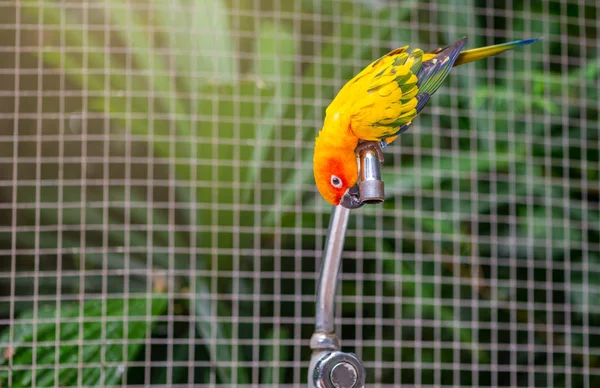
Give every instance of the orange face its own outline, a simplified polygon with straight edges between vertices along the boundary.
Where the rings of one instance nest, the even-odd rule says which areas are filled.
[[[352,151],[348,152],[327,152],[315,148],[314,165],[314,176],[317,187],[322,196],[330,203],[336,206],[341,205],[348,208],[356,208],[361,206],[358,196],[358,189],[356,185],[358,177],[358,167],[356,157]]]

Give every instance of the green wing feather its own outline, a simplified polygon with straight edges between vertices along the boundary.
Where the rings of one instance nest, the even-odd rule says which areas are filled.
[[[467,43],[467,37],[464,37],[451,45],[443,49],[432,58],[424,62],[417,73],[419,93],[426,93],[431,95],[437,91],[445,79],[448,75],[461,51]]]

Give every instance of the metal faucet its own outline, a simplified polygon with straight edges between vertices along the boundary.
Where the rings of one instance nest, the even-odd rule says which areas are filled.
[[[350,214],[350,210],[338,205],[334,210],[329,224],[328,235],[326,242],[317,292],[316,303],[316,314],[315,331],[312,336],[310,342],[312,353],[309,369],[308,384],[309,388],[361,388],[365,386],[366,371],[362,362],[355,354],[342,352],[340,340],[335,333],[334,322],[335,298],[346,230]],[[361,203],[367,204],[380,203],[384,201],[384,187],[380,172],[381,165],[376,153],[369,149],[365,149],[359,156],[359,186]]]

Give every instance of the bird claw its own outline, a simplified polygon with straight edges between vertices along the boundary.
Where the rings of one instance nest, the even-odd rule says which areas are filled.
[[[369,149],[370,150],[374,151],[377,155],[380,162],[382,165],[384,162],[384,156],[382,150],[381,142],[379,141],[367,141],[359,140],[357,147],[355,149],[355,153],[358,155],[365,150]]]

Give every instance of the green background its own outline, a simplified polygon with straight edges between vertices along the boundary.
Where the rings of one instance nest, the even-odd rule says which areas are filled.
[[[468,48],[539,36],[544,40],[489,59],[456,68],[408,132],[387,149],[383,173],[387,197],[384,204],[353,211],[345,246],[337,325],[344,351],[356,352],[368,367],[367,385],[592,387],[600,385],[600,232],[599,27],[600,9],[594,2],[378,1],[173,0],[37,1],[0,2],[0,351],[0,386],[203,384],[305,385],[314,320],[314,293],[331,207],[318,195],[312,179],[312,147],[326,108],[338,89],[365,65],[394,48],[409,44],[429,50],[468,35]]]

